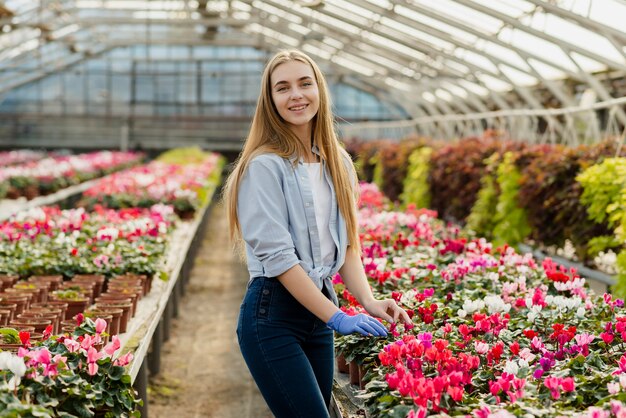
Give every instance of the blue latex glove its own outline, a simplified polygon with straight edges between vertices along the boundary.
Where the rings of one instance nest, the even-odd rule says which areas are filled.
[[[377,320],[365,314],[359,314],[355,316],[350,316],[341,311],[337,311],[330,319],[327,323],[327,326],[332,329],[343,335],[351,334],[357,332],[363,335],[367,336],[371,335],[376,336],[386,336],[387,332],[384,326]]]

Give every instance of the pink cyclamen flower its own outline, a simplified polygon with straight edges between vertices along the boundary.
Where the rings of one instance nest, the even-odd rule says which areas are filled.
[[[106,329],[107,325],[107,324],[105,320],[101,318],[97,318],[95,322],[95,327],[97,335],[98,334],[100,334]]]
[[[85,335],[83,340],[80,345],[84,350],[88,350],[97,342],[94,337],[93,337],[90,335]]]
[[[114,335],[111,342],[105,346],[104,351],[108,356],[111,356],[120,348],[121,344],[118,336]]]
[[[577,344],[582,346],[590,344],[595,338],[595,336],[591,334],[585,333],[581,334],[579,334],[575,336],[575,341],[576,339]]]
[[[133,354],[129,352],[120,357],[114,361],[114,365],[124,367],[130,363],[133,359],[134,358]]]
[[[97,361],[102,357],[102,353],[99,353],[94,347],[90,347],[87,352],[88,366],[88,371],[89,375],[93,376],[97,373],[98,369]]]
[[[475,341],[474,345],[475,349],[478,354],[483,354],[487,353],[489,349],[489,345],[487,343],[478,341]]]
[[[69,352],[73,353],[79,350],[80,346],[80,343],[72,339],[68,338],[66,338],[63,342],[64,346],[65,345]]]
[[[609,382],[607,385],[608,392],[612,395],[617,393],[620,391],[620,387],[619,383],[615,382]]]
[[[575,390],[575,382],[573,378],[571,377],[567,377],[569,378],[565,378],[561,379],[560,384],[563,390],[567,392],[571,392]]]
[[[37,362],[43,364],[47,365],[50,364],[51,360],[51,354],[46,347],[42,349],[38,350],[34,357]]]
[[[560,398],[560,394],[559,387],[560,379],[556,377],[549,377],[544,380],[544,384],[550,391],[553,398],[554,399],[558,399]]]

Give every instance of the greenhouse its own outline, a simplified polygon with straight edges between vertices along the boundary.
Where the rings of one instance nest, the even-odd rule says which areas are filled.
[[[0,417],[420,418],[427,417],[626,417],[626,45],[625,0],[0,0]]]

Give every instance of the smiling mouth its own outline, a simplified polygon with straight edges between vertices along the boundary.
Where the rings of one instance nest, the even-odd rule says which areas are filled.
[[[307,105],[309,104],[303,104],[305,105],[301,105],[290,107],[289,110],[292,111],[299,111],[304,109],[309,106]]]

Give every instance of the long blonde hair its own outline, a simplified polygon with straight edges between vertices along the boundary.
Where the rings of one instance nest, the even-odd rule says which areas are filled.
[[[243,148],[225,185],[223,195],[227,213],[231,240],[241,244],[241,231],[237,211],[237,204],[239,185],[249,163],[256,156],[267,153],[273,153],[287,159],[295,154],[299,159],[309,153],[305,146],[289,128],[277,111],[271,95],[271,75],[278,66],[289,61],[299,61],[309,65],[313,69],[319,92],[319,109],[313,120],[312,134],[314,143],[319,149],[321,158],[327,165],[335,190],[339,209],[346,222],[350,249],[360,254],[360,247],[356,209],[358,193],[350,178],[356,179],[356,174],[352,163],[346,168],[345,159],[351,159],[339,142],[334,127],[334,122],[331,110],[331,102],[325,78],[319,68],[311,58],[296,49],[278,52],[268,63],[262,75],[261,90],[249,134],[245,141]]]

